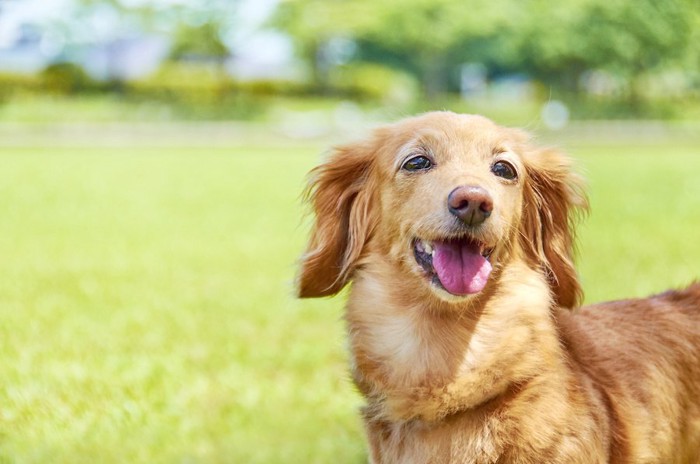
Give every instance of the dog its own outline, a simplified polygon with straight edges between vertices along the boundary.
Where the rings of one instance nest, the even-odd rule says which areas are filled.
[[[573,263],[576,221],[588,208],[582,180],[574,171],[570,159],[556,150],[536,147],[526,132],[500,126],[481,116],[435,111],[376,129],[366,140],[336,148],[327,161],[312,171],[306,195],[315,217],[307,250],[301,259],[297,282],[299,297],[334,296],[352,280],[345,313],[354,383],[367,401],[362,411],[371,463],[660,463],[700,463],[700,284],[650,297],[580,307],[583,292]]]

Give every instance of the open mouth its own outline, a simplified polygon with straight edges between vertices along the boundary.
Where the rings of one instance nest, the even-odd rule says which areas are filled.
[[[413,244],[414,256],[417,262],[425,272],[432,283],[452,294],[460,296],[478,293],[484,289],[492,269],[489,259],[493,250],[482,243],[469,238],[430,241],[419,239],[415,239]]]

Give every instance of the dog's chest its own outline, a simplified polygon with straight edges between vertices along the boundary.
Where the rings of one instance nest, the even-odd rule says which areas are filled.
[[[433,314],[420,305],[406,304],[397,304],[388,292],[386,287],[373,280],[366,279],[353,287],[353,297],[349,300],[346,315],[354,367],[358,368],[361,375],[386,386],[413,386],[435,381],[442,377],[450,374],[457,364],[462,362],[469,348],[469,330],[456,321],[454,316]],[[371,301],[371,308],[366,305]]]
[[[461,464],[465,463],[480,464],[496,464],[504,457],[505,449],[499,438],[502,424],[493,418],[478,418],[466,416],[434,425],[426,425],[420,422],[399,424],[395,423],[367,424],[375,464],[404,463],[420,463]]]

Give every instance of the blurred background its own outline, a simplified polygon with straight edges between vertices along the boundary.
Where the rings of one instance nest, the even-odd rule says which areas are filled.
[[[570,120],[613,119],[700,120],[700,7],[695,0],[577,0],[556,5],[540,0],[419,0],[343,0],[1,0],[0,5],[0,121],[20,122],[229,120],[262,122],[299,137],[316,136],[338,124],[355,124],[362,120],[382,120],[435,108],[485,113],[502,122],[536,124],[558,130]]]
[[[579,267],[587,302],[650,295],[700,279],[700,64],[700,1],[691,0],[189,0],[0,0],[0,463],[363,463],[368,459],[357,408],[363,403],[348,377],[342,297],[302,302],[294,297],[295,261],[304,248],[310,222],[300,198],[307,173],[331,146],[360,136],[376,125],[427,110],[445,109],[487,115],[500,124],[524,127],[540,140],[569,152],[588,181],[592,212],[579,227]]]

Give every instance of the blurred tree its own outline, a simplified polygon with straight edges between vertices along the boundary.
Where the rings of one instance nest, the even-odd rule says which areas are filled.
[[[699,2],[684,0],[574,0],[564,3],[552,3],[545,0],[528,0],[529,12],[516,36],[521,59],[515,64],[548,84],[562,86],[567,90],[575,91],[583,72],[593,69],[602,69],[623,77],[630,82],[628,95],[632,101],[639,98],[637,79],[645,73],[673,61],[677,61],[687,53],[695,19],[691,12],[698,9]]]
[[[278,7],[272,22],[290,35],[296,43],[299,55],[303,59],[311,64],[313,83],[322,89],[326,89],[328,84],[328,70],[327,55],[324,49],[329,42],[336,38],[356,38],[368,27],[366,23],[378,21],[376,17],[368,13],[366,0],[351,0],[344,2],[320,0],[283,0]],[[377,7],[382,8],[381,2]]]
[[[50,65],[40,73],[40,77],[46,90],[52,93],[63,94],[74,94],[91,90],[97,88],[97,84],[88,76],[82,68],[72,63],[56,63]]]
[[[324,86],[328,68],[323,51],[325,44],[337,37],[352,39],[358,44],[357,59],[382,62],[386,65],[403,68],[416,74],[423,83],[427,96],[432,97],[445,90],[448,71],[466,61],[484,63],[491,74],[501,72],[523,72],[549,85],[576,92],[582,73],[600,68],[630,81],[629,99],[634,100],[639,96],[637,81],[643,74],[671,63],[690,63],[697,54],[692,34],[697,37],[700,7],[699,0],[574,0],[553,3],[547,0],[388,0],[380,2],[372,0],[329,1],[325,0],[282,0],[274,23],[289,33],[297,43],[302,56],[313,64],[316,83]]]
[[[327,63],[324,63],[323,47],[332,39],[338,37],[350,37],[365,46],[365,56],[381,61],[393,61],[416,73],[424,86],[427,95],[430,99],[446,89],[450,56],[457,47],[466,47],[494,34],[512,19],[512,12],[517,6],[517,0],[473,0],[466,9],[464,2],[453,0],[387,0],[380,2],[372,0],[327,1],[323,0],[286,0],[281,3],[275,22],[296,40],[302,56],[313,63],[315,81],[321,85],[325,84]]]
[[[691,34],[685,56],[680,67],[690,70],[695,84],[696,95],[700,95],[700,2],[697,2],[691,12]]]
[[[229,54],[229,49],[223,42],[220,34],[222,29],[221,25],[215,21],[211,21],[198,25],[181,24],[175,32],[173,47],[171,51],[171,56],[176,59],[181,59],[191,57],[210,57],[222,63]]]
[[[221,37],[223,29],[219,22],[214,20],[211,20],[199,25],[181,24],[175,32],[173,39],[173,46],[171,51],[170,58],[179,61],[189,61],[203,63],[213,63],[214,67],[215,77],[222,83],[226,77],[225,61],[230,55],[230,50],[223,41]]]
[[[459,51],[467,49],[474,51],[478,49],[479,45],[491,41],[498,31],[508,27],[517,8],[517,2],[510,0],[475,0],[470,2],[468,9],[463,2],[451,0],[392,0],[387,3],[388,8],[383,12],[383,27],[375,27],[367,31],[364,38],[382,46],[400,56],[417,69],[428,98],[432,99],[446,90],[449,68],[462,63],[455,63],[450,59]]]

